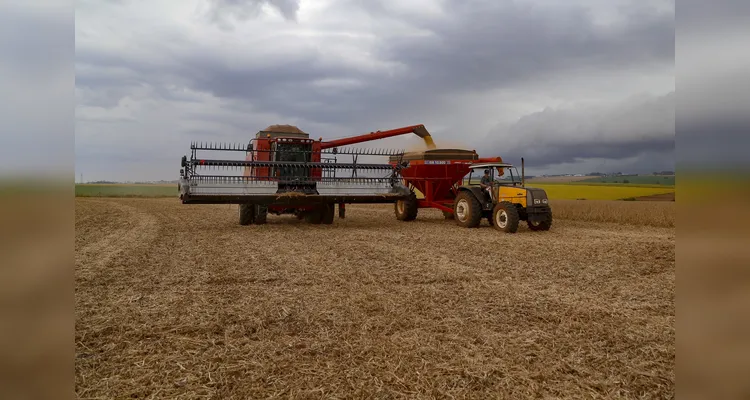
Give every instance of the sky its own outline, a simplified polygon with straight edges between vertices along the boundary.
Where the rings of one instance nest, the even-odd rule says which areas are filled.
[[[247,143],[256,132],[271,124],[294,124],[315,137],[334,138],[424,123],[439,147],[476,149],[481,156],[499,156],[515,164],[524,156],[528,174],[584,173],[593,171],[646,173],[675,168],[675,5],[673,0],[497,0],[475,1],[443,0],[378,1],[362,0],[79,0],[76,4],[74,61],[63,8],[33,14],[42,24],[27,40],[38,36],[50,50],[17,60],[14,73],[21,78],[30,62],[40,68],[74,62],[75,174],[87,180],[172,180],[178,177],[180,157],[188,153],[191,140]],[[4,5],[0,18],[0,30],[22,29],[27,5]],[[50,97],[65,90],[70,68],[60,68],[66,72],[47,76],[38,90]],[[62,124],[69,110],[32,120],[28,128],[49,131]],[[424,145],[416,136],[402,136],[371,144],[380,147],[414,149]],[[20,111],[6,107],[0,111],[12,119]],[[21,85],[20,78],[0,85]]]

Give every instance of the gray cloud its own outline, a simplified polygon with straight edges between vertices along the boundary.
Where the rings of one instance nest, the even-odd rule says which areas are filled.
[[[100,4],[81,6],[76,29],[81,39],[76,49],[77,131],[77,151],[88,156],[80,167],[91,169],[118,135],[155,139],[163,154],[178,159],[190,139],[247,141],[257,129],[273,123],[296,123],[316,136],[334,137],[422,122],[444,143],[485,146],[487,130],[501,123],[509,136],[534,136],[551,144],[536,145],[531,153],[522,141],[507,148],[505,140],[483,148],[504,155],[520,153],[547,165],[598,158],[628,159],[654,151],[670,151],[675,138],[663,135],[663,127],[651,129],[655,137],[638,137],[648,130],[648,122],[667,124],[674,114],[668,107],[643,110],[631,102],[563,111],[560,107],[584,100],[610,103],[640,92],[662,94],[673,90],[674,40],[673,1],[658,11],[643,2],[619,2],[622,6],[595,4],[618,18],[605,22],[581,0],[563,5],[531,6],[509,1],[464,2],[450,1],[416,10],[423,2],[372,2],[339,0],[322,10],[307,8],[294,1],[272,3],[292,24],[259,18],[261,7],[272,2],[212,0],[204,14],[214,25],[236,21],[231,31],[217,31],[199,20],[168,20],[180,10],[148,10],[164,22],[155,27],[148,24],[149,17],[135,18],[137,3],[122,2],[116,10]],[[575,128],[576,121],[589,121],[591,116],[612,135],[607,141],[585,144],[597,127]],[[572,125],[553,138],[543,136],[545,126],[566,123]],[[170,161],[155,161],[151,173],[171,174]],[[381,143],[398,147],[413,140],[405,138]],[[127,37],[118,33],[126,26],[136,26]],[[673,94],[650,102],[674,101]],[[123,145],[137,148],[137,141]],[[619,125],[634,125],[617,131]],[[104,129],[101,121],[112,121]]]
[[[0,106],[0,135],[4,143],[0,147],[0,174],[17,174],[31,171],[60,173],[63,167],[69,167],[73,160],[73,148],[71,144],[74,128],[71,112],[73,108],[72,88],[74,80],[73,68],[74,54],[74,14],[71,9],[44,2],[34,4],[3,2],[0,6],[0,59],[0,92],[3,96]]]
[[[657,98],[649,97],[640,97],[608,105],[581,106],[563,110],[548,109],[522,117],[519,121],[506,128],[499,128],[487,136],[485,144],[499,154],[505,154],[512,159],[524,157],[528,160],[530,166],[541,167],[575,162],[587,159],[601,159],[620,160],[639,156],[645,153],[656,153],[674,163],[675,133],[675,92]]]
[[[270,6],[279,11],[286,20],[296,21],[299,8],[299,0],[208,0],[210,4],[209,18],[216,24],[225,29],[232,29],[233,26],[229,20],[233,18],[239,22],[244,22],[257,17],[261,15],[263,6]]]

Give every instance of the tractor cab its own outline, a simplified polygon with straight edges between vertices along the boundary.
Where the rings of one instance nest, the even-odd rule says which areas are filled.
[[[512,164],[504,163],[479,163],[470,166],[470,172],[466,181],[465,185],[474,185],[479,186],[485,171],[489,171],[490,179],[493,185],[516,186],[524,186],[523,177]]]

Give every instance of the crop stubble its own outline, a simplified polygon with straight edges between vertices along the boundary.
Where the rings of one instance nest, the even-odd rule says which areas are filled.
[[[485,224],[479,229],[461,229],[434,210],[421,210],[419,220],[409,223],[397,222],[389,206],[350,206],[345,220],[336,219],[334,226],[313,226],[291,217],[270,217],[266,226],[238,226],[236,206],[188,206],[171,199],[76,199],[76,393],[81,397],[251,398],[266,397],[302,398],[429,397],[509,398],[534,397],[606,398],[671,397],[674,387],[674,228],[630,226],[557,219],[551,232],[532,232],[522,227],[516,235],[500,234]]]

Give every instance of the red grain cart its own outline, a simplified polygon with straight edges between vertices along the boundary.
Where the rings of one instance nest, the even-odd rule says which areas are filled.
[[[435,208],[442,211],[446,218],[453,218],[454,206],[454,201],[458,193],[458,188],[466,175],[470,173],[472,164],[483,162],[502,162],[501,157],[480,158],[475,150],[449,149],[436,149],[422,152],[406,153],[399,159],[391,158],[391,163],[402,162],[401,174],[406,184],[412,191],[416,190],[425,197],[418,199],[414,191],[410,198],[398,200],[395,204],[395,210],[397,218],[404,221],[415,220],[419,208]]]

